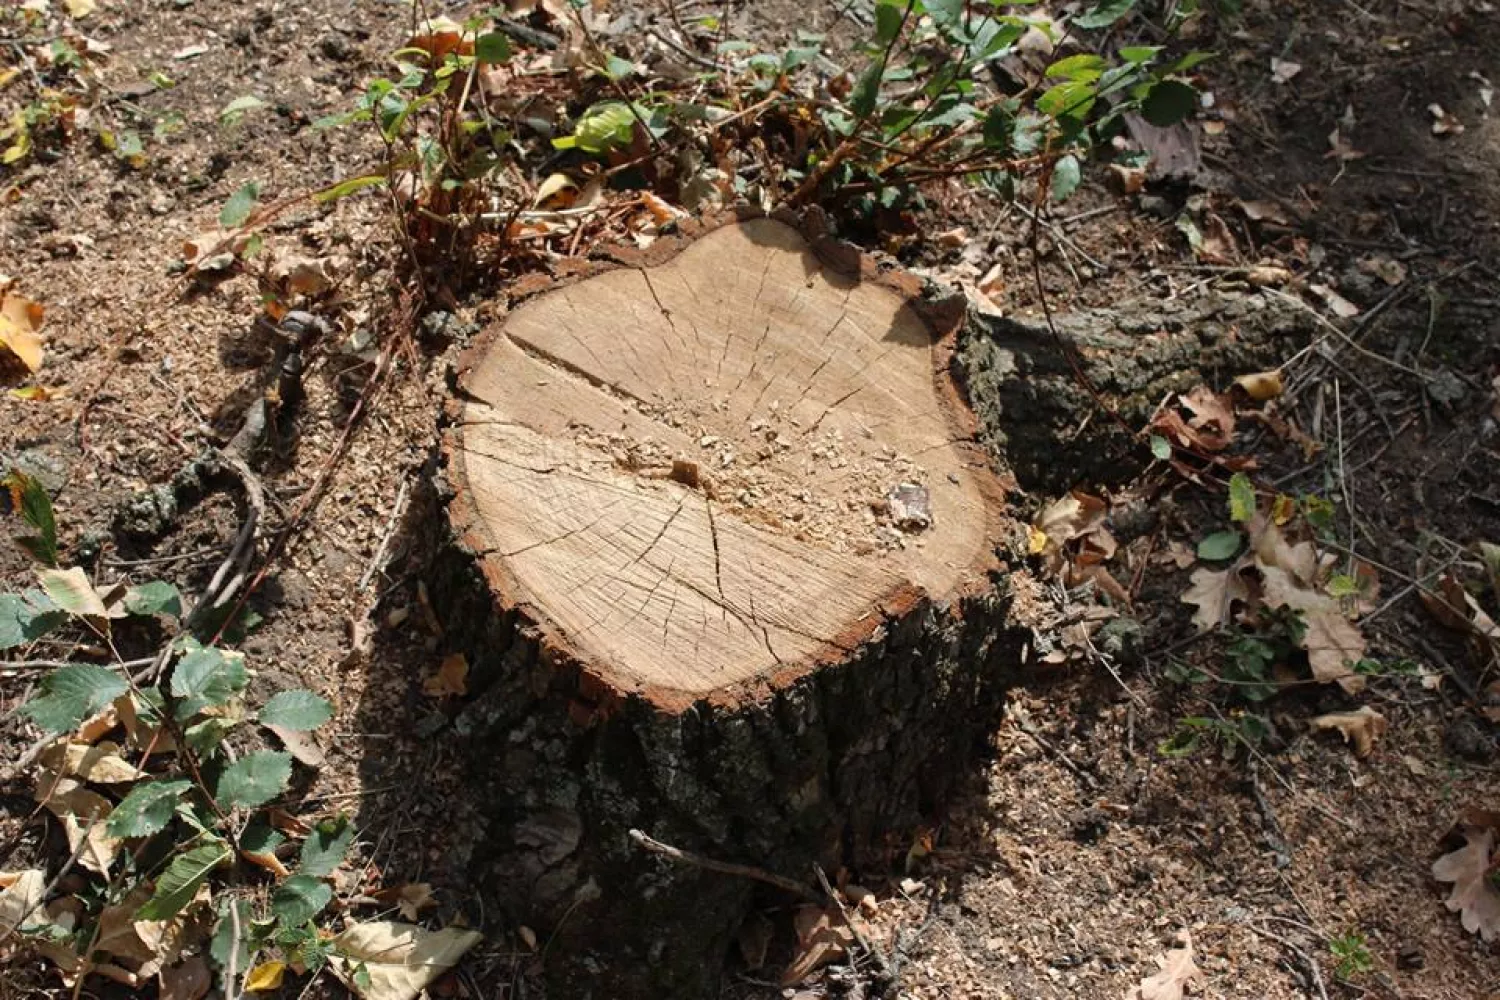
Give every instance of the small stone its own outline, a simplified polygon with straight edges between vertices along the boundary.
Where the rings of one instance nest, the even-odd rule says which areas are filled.
[[[319,41],[319,50],[326,58],[338,62],[345,62],[350,60],[358,53],[342,34],[334,32],[324,35]]]
[[[904,483],[891,488],[886,498],[892,521],[900,530],[912,532],[922,531],[931,527],[933,523],[930,496],[926,488],[918,484]]]

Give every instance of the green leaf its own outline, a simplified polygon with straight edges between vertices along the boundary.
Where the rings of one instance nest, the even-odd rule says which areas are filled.
[[[170,687],[171,694],[180,701],[177,714],[180,719],[185,719],[206,707],[224,705],[249,683],[241,654],[208,647],[195,650],[180,659],[173,671]]]
[[[1237,531],[1223,531],[1208,535],[1199,542],[1197,548],[1198,557],[1205,560],[1218,561],[1230,559],[1239,551],[1242,541],[1242,535]]]
[[[244,95],[233,100],[222,109],[219,116],[222,125],[233,125],[237,123],[249,112],[262,109],[270,106],[267,102],[253,95]]]
[[[1235,472],[1229,481],[1229,505],[1230,517],[1233,522],[1242,523],[1249,522],[1256,512],[1256,497],[1254,488],[1248,476],[1242,472]]]
[[[1193,68],[1216,57],[1216,53],[1204,51],[1193,51],[1182,57],[1170,67],[1169,72],[1175,74],[1184,73]]]
[[[1162,50],[1162,46],[1132,46],[1121,48],[1118,53],[1119,57],[1132,65],[1143,65],[1153,61]]]
[[[256,821],[248,826],[238,839],[241,851],[252,854],[273,854],[285,841],[285,837],[266,822]]]
[[[883,74],[884,66],[877,60],[869,66],[857,81],[850,95],[850,108],[857,118],[863,119],[869,117],[874,111]]]
[[[926,0],[925,5],[926,10],[935,25],[941,28],[952,30],[962,26],[965,10],[965,0]]]
[[[69,664],[48,674],[42,684],[43,694],[24,705],[20,711],[49,733],[70,732],[86,719],[94,715],[129,689],[124,679],[105,667],[89,664]]]
[[[1050,65],[1045,72],[1046,77],[1060,77],[1071,80],[1087,81],[1099,78],[1108,65],[1105,59],[1097,55],[1089,53],[1080,53],[1060,60]]]
[[[225,841],[214,839],[175,857],[157,880],[154,895],[137,913],[137,920],[167,920],[179,913],[193,898],[197,891],[213,870],[229,860],[232,852]]]
[[[187,726],[184,731],[184,739],[190,749],[201,756],[209,756],[213,754],[233,727],[234,723],[218,716],[210,716],[197,723]]]
[[[108,616],[108,611],[101,598],[95,590],[83,568],[75,566],[67,570],[47,569],[40,571],[38,575],[42,590],[59,608],[73,615],[104,618]]]
[[[1104,0],[1087,13],[1075,17],[1072,22],[1074,26],[1085,29],[1097,29],[1111,26],[1129,13],[1134,6],[1135,0]]]
[[[297,874],[288,878],[275,889],[271,898],[271,910],[284,926],[298,926],[304,924],[324,908],[332,898],[332,889],[319,878],[304,874]]]
[[[219,919],[210,942],[209,953],[216,966],[221,969],[228,969],[233,951],[233,964],[237,970],[249,970],[252,956],[252,926],[253,914],[250,903],[245,899],[229,900],[221,899],[218,907]],[[238,920],[231,917],[231,905]]]
[[[1141,106],[1142,115],[1150,123],[1159,127],[1168,127],[1186,118],[1197,108],[1198,98],[1197,91],[1190,85],[1177,80],[1168,79],[1159,81],[1150,88]]]
[[[895,39],[901,27],[906,7],[904,0],[880,0],[875,10],[875,29],[874,45],[883,49]]]
[[[616,81],[628,78],[635,73],[635,65],[629,61],[613,54],[607,54],[604,66],[602,70],[605,76],[612,81]]]
[[[180,798],[193,784],[187,780],[170,780],[138,783],[115,808],[106,821],[106,832],[111,836],[120,838],[149,836],[163,829],[173,816]]]
[[[224,228],[231,229],[240,227],[249,219],[259,198],[260,188],[258,182],[251,181],[239,188],[226,202],[221,210],[219,221]]]
[[[58,610],[46,596],[38,591],[28,591],[28,595],[0,594],[0,652],[33,642],[67,622],[66,614]],[[30,595],[35,595],[36,600],[27,600]]]
[[[281,692],[271,698],[259,712],[259,721],[265,725],[272,725],[295,731],[308,731],[316,728],[329,720],[334,712],[329,701],[309,691],[295,689]]]
[[[598,103],[588,109],[576,124],[573,137],[578,148],[587,153],[598,154],[630,145],[634,134],[635,117],[629,105],[616,101]]]
[[[1171,445],[1167,438],[1159,434],[1154,434],[1150,436],[1150,445],[1151,451],[1154,457],[1160,460],[1169,460],[1172,456],[1173,450]]]
[[[131,615],[144,616],[165,615],[175,618],[180,618],[182,614],[182,602],[180,593],[176,587],[164,581],[153,581],[130,589],[124,595],[124,607]]]
[[[1036,106],[1038,110],[1056,119],[1069,118],[1085,118],[1093,106],[1097,98],[1097,90],[1092,81],[1070,80],[1051,87],[1037,99]]]
[[[1051,185],[1051,196],[1053,201],[1058,202],[1065,201],[1077,188],[1081,180],[1081,166],[1079,160],[1074,155],[1068,155],[1059,159],[1054,167]]]
[[[228,808],[242,807],[251,808],[264,804],[284,792],[290,780],[292,757],[286,752],[258,751],[245,756],[226,767],[218,779],[216,797],[221,806]]]
[[[498,64],[506,62],[511,58],[511,47],[509,38],[505,34],[498,32],[480,34],[475,41],[475,59],[481,64]]]
[[[346,815],[320,821],[303,843],[298,871],[303,874],[315,876],[325,876],[331,874],[342,862],[354,838],[354,827]]]
[[[0,480],[0,487],[7,491],[10,499],[25,523],[38,532],[38,536],[19,539],[21,544],[38,560],[48,565],[55,565],[58,557],[56,524],[53,508],[47,491],[38,479],[18,470],[13,470],[4,480]]]

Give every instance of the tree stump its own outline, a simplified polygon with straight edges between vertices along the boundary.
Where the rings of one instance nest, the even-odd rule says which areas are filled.
[[[622,257],[557,281],[523,301],[480,338],[462,363],[443,447],[446,546],[435,563],[433,596],[447,627],[445,644],[469,658],[472,699],[454,725],[474,740],[473,779],[490,817],[481,891],[553,940],[548,968],[561,996],[698,997],[710,991],[756,883],[663,861],[632,846],[632,827],[684,849],[810,882],[814,863],[834,870],[898,858],[983,747],[1020,660],[1021,633],[1008,625],[1005,574],[995,548],[1017,537],[1005,508],[1006,477],[976,440],[977,425],[951,370],[962,310],[924,304],[917,283],[779,218],[744,218],[696,228],[638,258]]]

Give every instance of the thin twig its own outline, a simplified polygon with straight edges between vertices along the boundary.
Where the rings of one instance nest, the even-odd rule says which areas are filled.
[[[751,879],[771,885],[815,903],[822,902],[822,897],[805,884],[752,866],[719,861],[688,852],[656,840],[638,829],[631,829],[628,836],[642,849],[667,857],[673,860],[707,870]]]
[[[63,866],[53,878],[43,889],[36,902],[29,907],[12,925],[0,932],[0,944],[17,932],[55,890],[84,852],[90,845],[90,836],[95,826],[102,821],[102,815],[93,814],[88,826],[81,835],[78,843]]]
[[[1305,950],[1283,936],[1254,924],[1247,923],[1243,926],[1255,933],[1281,944],[1300,958],[1309,970],[1316,990],[1320,1000],[1328,1000],[1328,996],[1325,988],[1321,970],[1315,958]]]
[[[357,589],[361,592],[366,590],[376,573],[382,569],[386,551],[400,518],[404,512],[410,484],[409,478],[402,481],[396,500],[386,524],[382,539],[375,554],[359,582]]]

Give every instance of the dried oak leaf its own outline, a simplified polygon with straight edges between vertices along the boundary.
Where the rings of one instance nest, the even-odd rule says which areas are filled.
[[[1388,722],[1382,714],[1368,706],[1363,706],[1358,711],[1326,714],[1313,718],[1309,723],[1314,730],[1335,730],[1341,733],[1346,743],[1353,743],[1357,756],[1363,757],[1369,754],[1375,741],[1382,737],[1388,728]]]
[[[1454,883],[1446,904],[1447,908],[1460,913],[1462,925],[1467,932],[1478,933],[1486,943],[1500,936],[1500,893],[1490,880],[1489,873],[1495,840],[1494,828],[1466,826],[1459,829],[1466,841],[1465,846],[1441,857],[1433,864],[1432,874],[1438,881]]]
[[[1181,947],[1173,949],[1157,959],[1160,969],[1156,974],[1141,981],[1138,987],[1130,993],[1129,1000],[1182,1000],[1189,985],[1201,988],[1207,979],[1194,963],[1191,937],[1189,932],[1185,931],[1180,935]]]
[[[1246,601],[1250,595],[1238,567],[1226,570],[1196,569],[1191,576],[1189,589],[1180,597],[1181,602],[1197,605],[1198,609],[1192,616],[1192,621],[1199,631],[1211,631],[1225,622],[1235,601]]]
[[[1280,567],[1261,565],[1263,602],[1269,608],[1289,607],[1300,612],[1305,626],[1300,646],[1306,650],[1314,678],[1323,683],[1336,682],[1348,693],[1355,694],[1365,688],[1365,677],[1352,670],[1352,665],[1364,658],[1367,650],[1366,640],[1358,628],[1345,617],[1336,600],[1321,592],[1309,589]]]
[[[1221,451],[1231,444],[1234,436],[1235,422],[1232,403],[1227,395],[1214,392],[1205,386],[1198,386],[1180,399],[1181,405],[1193,414],[1187,424],[1210,451]]]
[[[441,697],[451,695],[463,695],[467,693],[467,676],[469,667],[465,656],[461,652],[447,656],[441,663],[435,673],[423,680],[423,691],[431,697]]]

